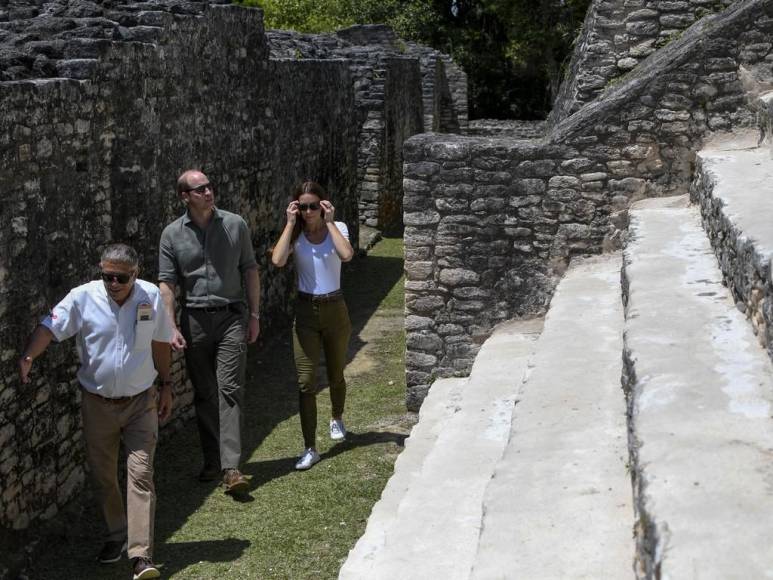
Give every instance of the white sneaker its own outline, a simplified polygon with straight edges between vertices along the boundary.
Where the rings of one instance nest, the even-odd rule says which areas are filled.
[[[295,467],[296,470],[306,470],[310,469],[313,465],[320,461],[320,457],[316,449],[312,448],[307,448],[304,452],[296,464]]]
[[[342,420],[331,419],[330,424],[330,438],[333,440],[341,440],[345,438],[346,434],[346,430]]]

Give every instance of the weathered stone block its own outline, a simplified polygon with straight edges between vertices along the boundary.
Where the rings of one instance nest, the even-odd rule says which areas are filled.
[[[436,365],[438,358],[434,355],[410,350],[406,352],[406,367],[413,369],[430,369]]]
[[[424,226],[438,223],[440,221],[441,217],[439,213],[435,211],[429,211],[427,212],[413,212],[404,214],[404,224],[408,226]]]
[[[443,347],[443,342],[440,337],[432,333],[428,333],[427,331],[423,331],[419,332],[409,332],[406,337],[406,345],[408,349],[413,349],[428,352],[440,352]]]
[[[581,181],[577,177],[571,176],[554,176],[549,179],[548,186],[550,188],[556,189],[559,188],[576,188],[580,186]]]
[[[412,298],[406,297],[406,305],[409,312],[419,315],[432,315],[437,311],[445,307],[445,300],[439,296],[423,296],[418,298]]]
[[[453,269],[444,269],[440,271],[438,279],[439,279],[440,283],[450,286],[457,286],[471,284],[476,284],[480,279],[479,274],[474,271],[458,268]]]
[[[432,277],[433,273],[434,265],[433,261],[419,261],[415,262],[406,263],[405,270],[406,275],[409,280],[425,280]]]

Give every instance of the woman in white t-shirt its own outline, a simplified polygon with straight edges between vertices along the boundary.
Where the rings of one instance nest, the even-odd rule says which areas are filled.
[[[317,387],[316,370],[324,348],[332,411],[329,427],[331,440],[343,440],[346,434],[342,417],[347,389],[344,375],[351,325],[340,285],[341,263],[349,261],[353,256],[353,249],[348,239],[348,230],[345,223],[334,221],[334,208],[320,185],[312,181],[306,181],[299,186],[286,210],[286,225],[273,250],[272,261],[275,266],[282,267],[287,263],[289,256],[293,254],[298,280],[298,297],[293,335],[293,346],[299,386],[299,400],[301,424],[304,441],[304,451],[295,467],[299,470],[308,469],[320,460],[316,447],[315,437],[317,422],[316,395]]]

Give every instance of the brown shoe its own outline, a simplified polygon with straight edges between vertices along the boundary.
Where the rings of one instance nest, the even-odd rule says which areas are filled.
[[[242,473],[237,469],[230,468],[223,471],[223,484],[226,493],[241,493],[246,492],[249,485],[248,481]]]

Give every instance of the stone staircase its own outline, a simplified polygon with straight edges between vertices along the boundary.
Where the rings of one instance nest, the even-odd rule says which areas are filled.
[[[511,322],[498,328],[482,347],[469,378],[435,381],[414,429],[364,533],[340,571],[340,579],[474,579],[773,578],[773,433],[773,367],[766,351],[772,308],[770,262],[773,253],[773,181],[769,179],[770,152],[734,144],[699,152],[691,205],[687,196],[646,200],[632,206],[626,251],[574,260],[555,292],[545,320]]]

